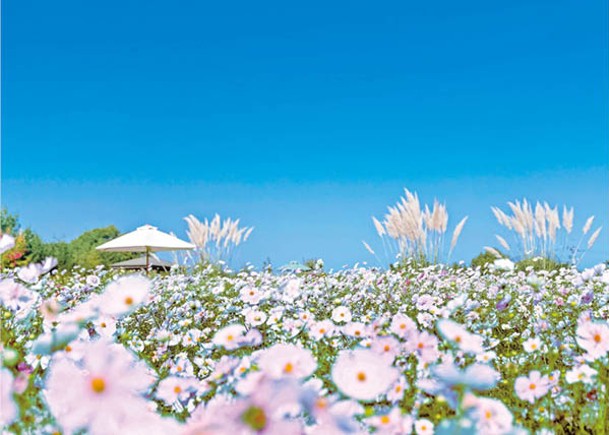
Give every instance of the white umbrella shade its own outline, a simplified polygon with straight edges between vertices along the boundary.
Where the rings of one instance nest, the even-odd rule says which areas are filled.
[[[96,249],[101,251],[120,252],[151,252],[195,249],[195,245],[181,240],[169,234],[159,231],[156,227],[149,225],[144,225],[131,232],[98,246]]]
[[[96,250],[112,252],[146,252],[146,270],[149,270],[149,256],[150,252],[166,251],[185,250],[195,249],[195,245],[181,240],[169,234],[159,231],[156,227],[149,225],[144,225],[131,232],[96,247]]]

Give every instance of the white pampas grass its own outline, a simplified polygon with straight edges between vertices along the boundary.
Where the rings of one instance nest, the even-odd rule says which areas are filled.
[[[593,246],[597,239],[601,231],[602,227],[599,227],[591,236],[588,241],[587,246],[588,250],[589,249]]]
[[[595,216],[590,216],[586,221],[582,229],[583,234],[586,235],[590,229],[592,225],[595,218]]]
[[[453,232],[453,234],[451,240],[450,248],[449,252],[452,252],[455,247],[459,237],[467,220],[468,220],[468,217],[466,216],[458,223]]]
[[[502,237],[498,235],[495,235],[496,238],[504,249],[508,251],[512,250],[511,249],[510,246],[506,240]]]
[[[239,227],[240,219],[234,220],[228,218],[223,221],[217,213],[210,222],[206,218],[204,222],[199,221],[195,216],[191,214],[185,218],[189,228],[187,234],[192,243],[196,246],[202,261],[218,262],[222,260],[228,262],[230,256],[237,247],[248,239],[254,227]]]
[[[448,213],[445,205],[435,200],[431,209],[427,204],[422,208],[417,194],[404,189],[404,195],[394,206],[389,207],[384,219],[380,221],[374,217],[372,219],[377,232],[383,240],[385,235],[392,239],[397,249],[397,253],[404,260],[411,259],[428,262],[437,263],[442,253],[444,237],[448,227]],[[467,219],[465,217],[454,230],[449,255],[457,241]]]

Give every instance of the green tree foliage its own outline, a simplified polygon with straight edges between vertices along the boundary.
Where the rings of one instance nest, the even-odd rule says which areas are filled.
[[[18,216],[10,213],[3,208],[0,212],[0,229],[3,234],[10,234],[16,237],[16,246],[2,255],[2,267],[13,267],[43,260],[49,256],[56,258],[60,269],[70,269],[76,266],[91,268],[101,265],[109,266],[113,263],[134,258],[139,254],[129,253],[106,253],[95,250],[96,247],[120,235],[120,231],[113,225],[107,227],[94,229],[86,232],[70,242],[56,242],[46,243],[33,231],[29,228],[22,230]]]
[[[133,258],[138,255],[131,253],[123,253],[101,252],[94,249],[100,245],[119,236],[121,232],[114,226],[112,225],[107,227],[94,229],[86,232],[70,242],[68,247],[69,255],[69,261],[66,266],[68,268],[78,265],[86,268],[92,268],[101,265],[109,266],[113,263]]]
[[[476,257],[472,259],[471,264],[472,267],[477,267],[486,268],[496,260],[497,258],[495,255],[485,250],[477,256]]]

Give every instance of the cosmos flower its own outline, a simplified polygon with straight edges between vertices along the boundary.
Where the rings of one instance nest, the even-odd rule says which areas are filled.
[[[245,287],[240,290],[240,297],[242,301],[252,305],[257,305],[263,298],[265,296],[263,292],[256,288],[248,286]]]
[[[439,358],[438,345],[438,339],[433,335],[425,331],[420,332],[418,331],[414,331],[406,343],[405,349],[411,353],[417,356],[421,363],[430,363],[435,361]]]
[[[587,384],[593,383],[594,377],[599,373],[586,364],[582,365],[577,367],[566,372],[565,379],[570,384],[581,382]]]
[[[352,316],[351,312],[348,307],[344,306],[340,306],[333,309],[332,314],[331,316],[333,321],[337,323],[345,322],[349,322],[352,320]]]
[[[440,333],[444,338],[457,344],[463,352],[478,354],[484,352],[483,341],[482,337],[468,332],[463,326],[449,319],[443,319],[438,322],[437,327]]]
[[[187,377],[169,376],[161,381],[157,387],[156,396],[157,397],[168,405],[172,405],[176,402],[186,400],[191,394],[197,392],[199,389],[200,383],[195,377]]]
[[[333,335],[335,331],[335,325],[331,321],[327,320],[322,320],[324,321],[315,322],[311,324],[309,333],[314,339],[319,340],[324,337],[329,337]]]
[[[22,309],[30,307],[37,299],[37,295],[21,284],[12,279],[4,279],[0,281],[0,302],[8,309],[15,312]]]
[[[14,400],[13,389],[13,375],[7,368],[0,368],[0,426],[4,427],[9,425],[18,417],[18,409]]]
[[[432,435],[434,432],[434,425],[430,420],[426,419],[418,419],[414,424],[415,433],[418,435]]]
[[[246,332],[245,327],[239,324],[234,324],[225,327],[218,331],[217,331],[212,340],[213,344],[217,346],[222,346],[228,350],[232,350],[236,349],[241,346],[241,340]]]
[[[276,344],[262,352],[258,361],[259,368],[272,379],[280,379],[284,377],[291,377],[299,379],[308,377],[315,371],[317,364],[310,351],[296,345],[279,343],[281,344]]]
[[[525,351],[525,352],[530,353],[540,350],[541,346],[541,340],[537,337],[533,337],[528,339],[523,343],[523,347]]]
[[[549,380],[547,376],[542,376],[540,372],[535,370],[530,372],[528,376],[521,376],[516,379],[514,386],[517,396],[522,400],[524,400],[534,404],[536,400],[548,393],[550,386]]]
[[[346,335],[356,338],[363,338],[368,336],[368,329],[364,323],[358,322],[349,322],[344,326],[343,330]]]
[[[473,418],[476,423],[476,428],[479,434],[499,435],[512,433],[513,427],[513,416],[506,406],[499,400],[487,398],[475,398],[473,405],[473,409],[471,413]]]
[[[391,332],[401,338],[407,339],[413,332],[416,332],[417,328],[415,322],[407,316],[399,313],[394,315],[391,322],[390,329]]]
[[[576,333],[577,334],[576,343],[588,353],[584,357],[591,362],[607,354],[609,350],[609,325],[605,322],[587,321],[589,322],[579,322]]]
[[[386,393],[391,386],[398,378],[398,371],[390,365],[385,358],[370,350],[362,349],[356,350],[344,350],[340,352],[337,359],[332,368],[332,380],[343,394],[358,400],[372,400],[382,394]]]
[[[81,365],[59,355],[55,356],[50,365],[50,371],[46,384],[46,396],[50,409],[65,432],[71,432],[84,428],[93,434],[119,433],[122,428],[134,419],[143,419],[142,414],[146,413],[147,408],[144,400],[141,396],[150,386],[152,379],[149,373],[141,364],[137,364],[132,355],[120,346],[112,346],[103,341],[88,343]]]
[[[390,434],[392,435],[397,434],[410,433],[414,422],[410,416],[403,416],[399,408],[395,407],[388,412],[381,415],[374,416],[367,419],[367,423],[372,427],[375,428],[375,433],[382,434]]]
[[[131,275],[117,279],[110,283],[106,288],[99,301],[99,309],[104,314],[112,316],[121,316],[130,313],[146,302],[148,298],[151,284],[149,279],[140,275]]]
[[[457,385],[461,385],[476,390],[487,390],[494,387],[499,379],[499,373],[487,364],[474,363],[463,370],[450,362],[445,362],[433,368],[432,372],[438,380],[450,388]]]
[[[372,342],[371,346],[371,350],[377,353],[385,358],[389,363],[393,363],[394,359],[399,352],[401,346],[398,340],[391,336],[387,336],[383,337],[376,337]]]
[[[265,323],[267,319],[267,315],[262,311],[258,310],[250,310],[246,313],[245,318],[245,323],[250,326],[257,326],[261,325]]]
[[[15,245],[15,238],[8,234],[2,234],[0,237],[0,255],[8,251],[14,247]]]

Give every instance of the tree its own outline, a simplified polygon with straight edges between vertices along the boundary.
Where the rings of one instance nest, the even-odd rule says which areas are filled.
[[[66,267],[71,268],[76,265],[88,268],[92,268],[101,265],[109,266],[113,263],[133,258],[137,255],[132,253],[110,252],[101,252],[94,249],[100,245],[119,236],[121,232],[113,225],[110,226],[91,230],[84,233],[69,243],[69,261]]]
[[[471,266],[475,268],[476,267],[487,268],[491,263],[492,265],[496,259],[497,261],[497,256],[490,252],[485,250],[477,256],[471,260]]]

